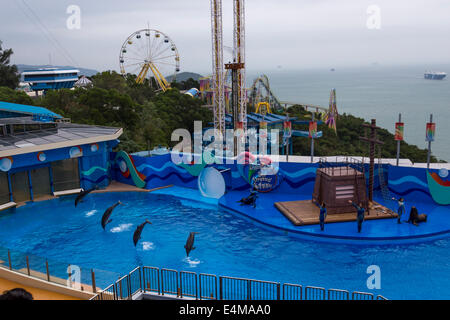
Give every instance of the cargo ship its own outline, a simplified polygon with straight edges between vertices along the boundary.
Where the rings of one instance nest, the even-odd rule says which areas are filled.
[[[445,78],[447,74],[444,72],[425,72],[424,77],[425,79],[436,80],[441,80]]]

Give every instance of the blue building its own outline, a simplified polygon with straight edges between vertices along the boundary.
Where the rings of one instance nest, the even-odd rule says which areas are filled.
[[[62,121],[62,117],[44,108],[0,102],[0,210],[28,201],[32,201],[65,194],[76,193],[83,189],[88,189],[94,186],[105,187],[109,185],[110,179],[109,169],[110,165],[109,154],[118,143],[118,139],[123,132],[122,128],[105,127],[76,124]]]
[[[49,68],[41,68],[43,69],[29,70],[25,70],[22,74],[24,79],[23,82],[29,83],[32,90],[37,92],[43,90],[43,91],[66,88],[71,89],[78,80],[78,76],[79,70],[75,69]]]
[[[50,121],[54,121],[55,122],[59,120],[63,119],[63,117],[45,108],[33,106],[11,103],[0,101],[0,119],[9,118],[15,118],[30,117],[34,120],[38,120],[43,122]]]

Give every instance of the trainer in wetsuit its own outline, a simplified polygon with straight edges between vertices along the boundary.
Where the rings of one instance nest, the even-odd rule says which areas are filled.
[[[364,216],[365,210],[362,203],[359,203],[359,205],[350,200],[348,202],[352,204],[357,210],[357,219],[358,233],[360,233],[361,232],[362,224],[364,220]]]
[[[321,206],[319,203],[320,202],[315,201],[316,205],[319,206],[320,210],[319,216],[320,226],[321,231],[324,231],[324,227],[325,221],[327,215],[327,211],[326,206],[324,202],[323,201]]]
[[[398,215],[398,219],[397,221],[399,225],[401,222],[400,220],[402,216],[406,211],[404,203],[404,199],[403,198],[397,199],[393,197],[392,200],[398,201],[398,212],[397,210]]]

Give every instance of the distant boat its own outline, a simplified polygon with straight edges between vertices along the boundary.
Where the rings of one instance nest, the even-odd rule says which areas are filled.
[[[336,70],[333,68],[331,68],[330,71],[334,72]]]
[[[436,80],[441,80],[445,78],[447,74],[444,72],[425,72],[424,77],[425,79]]]

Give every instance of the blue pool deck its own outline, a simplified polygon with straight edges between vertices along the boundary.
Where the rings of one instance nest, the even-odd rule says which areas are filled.
[[[329,223],[325,225],[325,230],[321,231],[319,225],[295,226],[274,206],[274,202],[286,201],[307,200],[311,199],[311,195],[293,194],[287,194],[278,192],[266,193],[260,193],[257,202],[256,208],[249,206],[242,206],[237,201],[246,196],[249,192],[235,191],[228,191],[223,197],[218,200],[203,197],[198,190],[174,186],[170,188],[158,190],[152,193],[173,195],[185,201],[190,201],[209,206],[215,206],[251,222],[260,227],[273,232],[290,236],[301,239],[334,243],[366,245],[380,245],[411,244],[440,239],[450,236],[450,206],[440,206],[423,202],[414,203],[421,213],[428,213],[428,221],[417,226],[404,222],[398,224],[396,219],[369,220],[364,222],[361,233],[357,232],[356,222]],[[387,204],[380,198],[375,197],[376,201],[394,210],[395,202]],[[407,211],[402,217],[402,221],[408,219],[411,203],[406,203]]]
[[[285,201],[310,200],[312,196],[295,194],[269,193],[259,194],[256,207],[248,206],[242,206],[237,201],[243,197],[243,193],[230,191],[220,199],[219,206],[235,214],[252,221],[265,229],[299,238],[319,241],[366,245],[371,244],[377,245],[382,244],[398,244],[415,243],[442,238],[450,235],[450,207],[434,206],[424,203],[415,204],[419,211],[428,214],[428,221],[417,226],[405,222],[398,224],[396,219],[387,219],[364,221],[361,233],[357,232],[357,222],[330,223],[325,225],[325,231],[320,231],[320,225],[295,226],[274,206],[274,202]],[[407,213],[403,215],[402,220],[408,220],[410,208],[407,203]],[[392,205],[386,204],[380,199],[375,198],[376,201],[395,210]]]

